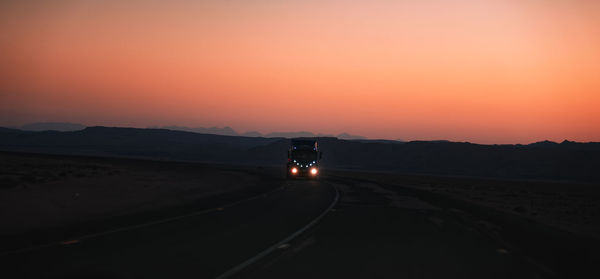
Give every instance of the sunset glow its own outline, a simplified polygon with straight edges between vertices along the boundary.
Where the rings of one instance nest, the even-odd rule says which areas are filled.
[[[528,143],[543,140],[600,141],[600,1],[519,0],[403,1],[179,1],[26,1],[2,1],[0,10],[0,127],[43,121],[65,121],[93,125],[143,127],[169,125],[192,126],[229,126],[240,132],[305,131],[333,134],[344,132],[375,138],[414,140],[446,140],[485,143]]]

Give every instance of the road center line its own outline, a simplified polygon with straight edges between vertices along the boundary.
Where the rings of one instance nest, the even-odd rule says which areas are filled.
[[[260,198],[263,198],[277,191],[281,190],[288,185],[287,181],[284,185],[270,191],[266,193],[262,193],[252,197],[238,201],[233,202],[222,206],[189,213],[182,215],[161,219],[136,225],[127,226],[105,231],[90,234],[77,237],[73,237],[66,240],[48,243],[36,246],[28,247],[4,252],[0,252],[0,257],[1,257],[13,254],[25,253],[27,252],[56,246],[72,244],[80,242],[86,239],[90,239],[111,234],[142,228],[165,223],[175,221],[208,213],[221,211],[227,208],[253,200]]]
[[[223,279],[228,278],[237,273],[268,255],[274,251],[278,249],[303,233],[312,227],[316,224],[329,212],[330,212],[337,203],[339,199],[339,192],[335,186],[331,186],[335,191],[335,197],[333,201],[326,210],[325,210],[318,216],[309,223],[303,227],[282,240],[251,258],[232,268],[215,278],[218,279]]]

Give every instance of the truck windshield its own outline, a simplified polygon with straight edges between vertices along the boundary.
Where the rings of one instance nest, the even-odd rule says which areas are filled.
[[[317,152],[313,151],[305,150],[294,150],[292,153],[292,159],[300,161],[315,161],[317,158]]]

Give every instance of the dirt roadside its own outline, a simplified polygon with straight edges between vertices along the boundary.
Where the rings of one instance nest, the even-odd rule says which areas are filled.
[[[415,175],[409,175],[386,173],[335,171],[332,174],[344,177],[360,179],[422,190],[491,208],[504,212],[517,215],[570,232],[589,236],[600,239],[600,191],[600,186],[587,183],[544,181],[506,180],[463,177],[450,177]]]

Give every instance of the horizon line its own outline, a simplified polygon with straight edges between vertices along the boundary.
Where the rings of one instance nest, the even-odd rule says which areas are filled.
[[[565,139],[560,142],[546,139],[534,141],[529,143],[481,143],[470,141],[456,141],[444,139],[412,139],[408,140],[402,139],[372,138],[364,136],[351,134],[347,132],[342,132],[337,134],[317,133],[310,131],[272,131],[267,133],[263,133],[253,130],[240,133],[230,126],[226,125],[221,127],[217,126],[205,127],[193,127],[173,125],[151,126],[144,127],[126,126],[89,125],[71,122],[63,122],[53,121],[51,122],[36,122],[26,123],[18,126],[12,125],[4,125],[0,126],[4,128],[35,132],[53,131],[60,132],[70,132],[81,131],[90,128],[100,127],[107,128],[120,128],[143,129],[154,129],[186,132],[200,134],[204,134],[224,136],[243,137],[279,138],[293,138],[295,137],[277,136],[267,136],[271,134],[281,134],[308,133],[314,135],[308,137],[329,137],[341,140],[351,140],[358,141],[362,140],[371,141],[395,141],[400,143],[419,142],[438,142],[461,143],[466,143],[480,145],[529,145],[539,143],[553,143],[557,144],[566,143],[600,143],[600,141],[576,141]],[[83,126],[83,129],[73,130],[25,130],[20,128],[34,124],[55,124],[76,125]],[[230,129],[236,134],[232,135],[213,133],[204,133],[195,131],[172,129],[173,128],[202,129]],[[361,138],[339,138],[338,136],[343,134]],[[248,136],[247,133],[257,133],[261,136]]]

